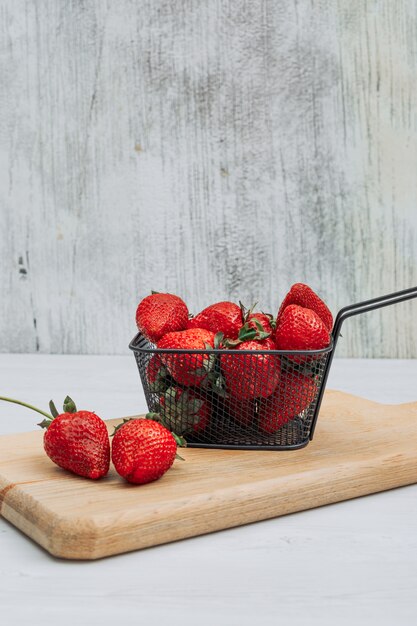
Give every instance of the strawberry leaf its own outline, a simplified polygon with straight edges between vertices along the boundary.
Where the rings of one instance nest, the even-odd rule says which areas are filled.
[[[161,417],[161,416],[159,413],[155,412],[149,412],[145,415],[145,419],[148,419],[156,421],[160,421]],[[130,421],[128,420],[127,420],[125,421]]]
[[[255,339],[257,335],[257,330],[253,328],[248,327],[246,323],[240,330],[239,333],[238,338],[239,342],[249,341]]]
[[[241,310],[242,320],[242,324],[244,324],[247,320],[248,311],[241,301],[239,299],[239,306]]]
[[[249,320],[249,318],[252,314],[257,304],[257,302],[256,302],[248,309],[243,305],[241,301],[239,301],[239,305],[241,309],[242,313],[242,321],[244,326]]]
[[[164,395],[166,402],[170,403],[174,403],[176,400],[176,388],[174,387],[169,387],[165,393]]]
[[[260,320],[252,319],[252,321],[255,325],[258,332],[256,339],[262,340],[267,338],[272,334],[269,332],[267,332],[259,321]]]
[[[260,322],[256,319],[255,318],[251,320],[255,325],[257,330],[260,332],[264,332],[264,328]]]
[[[218,332],[217,332],[214,338],[214,347],[215,349],[219,349],[223,346],[222,345],[224,338],[224,333],[220,331]]]
[[[214,354],[209,356],[204,356],[201,366],[195,369],[191,370],[187,370],[187,374],[193,375],[199,378],[204,377],[213,369],[216,360],[216,356]]]
[[[154,412],[150,412],[145,415],[145,419],[149,419],[157,422],[164,426],[167,430],[171,430],[168,422],[166,420],[164,415],[163,417],[160,413]]]
[[[204,404],[204,400],[197,398],[193,398],[192,400],[188,401],[186,409],[188,414],[194,414],[192,415],[198,414],[199,410],[200,411]]]
[[[269,320],[269,323],[272,329],[275,330],[276,328],[277,322],[276,318],[274,318],[272,314],[268,313],[265,313],[264,311],[261,311],[263,315],[267,316]]]
[[[75,404],[73,400],[67,395],[64,401],[63,405],[63,409],[65,413],[73,413],[77,412],[77,409]]]
[[[59,414],[53,401],[54,400],[50,400],[49,405],[50,410],[53,417],[54,418],[58,416]]]
[[[166,389],[168,384],[166,381],[162,380],[154,380],[156,381],[152,383],[148,383],[149,389],[151,393],[163,393]]]
[[[172,433],[172,434],[176,442],[179,447],[187,447],[187,443],[184,437],[180,436],[173,432]]]
[[[122,422],[123,423],[121,423],[114,427],[114,430],[112,434],[110,435],[113,437],[119,429],[123,427],[126,423],[132,420],[134,418],[124,418]]]
[[[194,370],[188,370],[187,373],[194,375],[197,377],[201,377],[206,375],[208,371],[208,369],[204,366],[201,367]]]

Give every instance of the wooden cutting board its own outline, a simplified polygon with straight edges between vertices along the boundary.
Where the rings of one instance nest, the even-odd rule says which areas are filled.
[[[55,466],[43,452],[41,431],[0,437],[0,514],[55,556],[71,559],[95,559],[270,518],[417,482],[417,404],[383,405],[339,392],[329,391],[325,395],[314,440],[304,449],[293,451],[241,451],[186,449],[180,452],[187,462],[177,461],[169,472],[157,482],[142,486],[132,486],[122,481],[112,468],[106,479],[96,482],[74,476]],[[120,420],[111,420],[109,427]]]

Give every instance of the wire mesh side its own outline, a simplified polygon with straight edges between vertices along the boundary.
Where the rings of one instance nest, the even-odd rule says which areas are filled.
[[[168,428],[185,436],[189,446],[285,449],[304,446],[308,441],[318,395],[330,352],[299,355],[281,353],[261,354],[255,351],[249,354],[234,350],[225,350],[220,353],[166,352],[157,350],[142,335],[133,348],[149,410],[160,413]]]

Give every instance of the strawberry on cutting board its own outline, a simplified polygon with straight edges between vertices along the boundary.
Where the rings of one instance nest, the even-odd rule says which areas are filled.
[[[329,331],[324,323],[317,313],[310,309],[293,304],[286,307],[280,316],[275,334],[275,342],[278,350],[318,350],[327,347],[330,342],[330,335]]]
[[[144,298],[139,304],[136,311],[136,323],[138,328],[151,342],[155,343],[167,333],[182,330],[187,327],[188,319],[188,308],[182,299],[175,295],[162,293],[154,293]]]
[[[107,429],[103,420],[94,413],[86,411],[79,411],[72,413],[64,413],[59,415],[52,420],[44,435],[44,449],[49,458],[57,465],[78,475],[93,479],[98,479],[107,474],[109,467],[110,448]]]
[[[223,301],[207,307],[194,317],[188,321],[188,328],[203,328],[214,333],[222,332],[225,338],[236,339],[243,322],[241,308],[235,303],[227,301]]]
[[[324,302],[308,285],[301,283],[297,283],[293,285],[282,303],[277,316],[277,324],[278,324],[283,313],[287,306],[294,304],[313,310],[322,320],[328,331],[331,332],[333,324],[333,320],[332,313]]]
[[[44,436],[44,449],[49,458],[57,465],[78,475],[92,479],[97,479],[106,475],[109,469],[110,457],[110,446],[107,428],[103,420],[93,412],[87,411],[78,411],[72,399],[68,396],[64,399],[63,413],[59,414],[52,399],[49,404],[51,415],[22,401],[0,396],[0,400],[11,402],[24,406],[43,415],[44,419],[38,425],[46,429]]]
[[[167,353],[161,352],[159,356],[161,360],[177,383],[188,386],[200,386],[213,366],[213,360],[207,354],[171,353]],[[176,350],[209,350],[214,347],[214,333],[208,330],[200,328],[194,328],[176,332],[168,333],[157,343],[157,348],[163,350],[173,349]]]
[[[116,471],[129,482],[135,484],[144,484],[157,480],[171,468],[177,454],[177,442],[175,436],[164,426],[153,419],[131,419],[118,427],[113,437],[111,455]]]

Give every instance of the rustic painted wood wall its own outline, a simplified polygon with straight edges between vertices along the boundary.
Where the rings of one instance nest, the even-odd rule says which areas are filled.
[[[291,282],[308,281],[335,309],[354,301],[417,284],[417,4],[403,0],[321,0],[301,2],[294,0],[0,0],[0,163],[1,233],[0,350],[23,352],[123,353],[134,332],[135,304],[152,288],[180,293],[194,311],[218,299],[258,300],[262,308],[275,310]],[[417,357],[417,301],[349,321],[337,354],[354,356]]]

